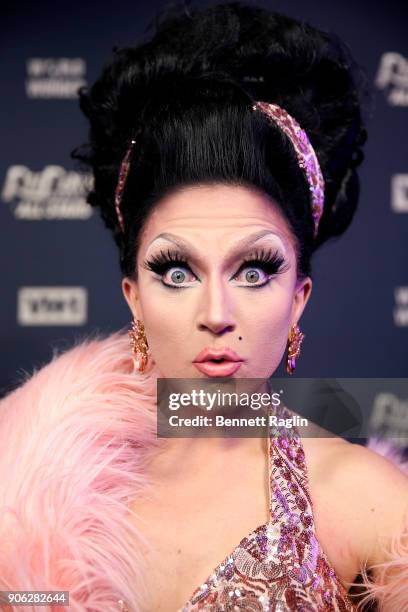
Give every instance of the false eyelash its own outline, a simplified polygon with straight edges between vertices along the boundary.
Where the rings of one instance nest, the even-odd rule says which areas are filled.
[[[177,251],[170,251],[168,248],[167,253],[161,250],[159,255],[154,255],[149,262],[148,260],[143,262],[143,267],[159,275],[163,275],[169,267],[170,263],[174,265],[180,265],[188,267],[188,263],[186,257]]]
[[[247,258],[243,260],[242,264],[235,276],[244,268],[252,265],[261,267],[269,275],[281,273],[286,269],[283,265],[285,261],[278,251],[266,251],[264,249],[256,251]],[[175,251],[168,249],[166,253],[162,249],[159,255],[154,255],[149,262],[144,260],[143,267],[161,276],[169,269],[170,265],[175,266],[179,265],[185,267],[189,267],[187,259],[181,252]]]
[[[284,257],[277,251],[272,251],[272,248],[267,251],[263,249],[260,251],[256,251],[247,258],[245,258],[236,275],[244,268],[250,265],[261,267],[268,275],[276,274],[284,272],[287,268],[283,265],[285,262]]]

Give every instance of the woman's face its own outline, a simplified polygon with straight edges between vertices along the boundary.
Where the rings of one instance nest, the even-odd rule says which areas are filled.
[[[218,350],[228,348],[238,354],[242,365],[230,376],[242,378],[269,378],[277,368],[284,354],[291,325],[299,320],[311,292],[312,282],[310,278],[297,282],[294,238],[287,222],[276,205],[266,196],[244,187],[215,184],[184,188],[162,199],[149,217],[142,233],[137,259],[138,280],[122,279],[122,290],[134,317],[143,321],[151,358],[165,378],[205,378],[210,375],[199,370],[194,364],[197,355],[206,348]]]

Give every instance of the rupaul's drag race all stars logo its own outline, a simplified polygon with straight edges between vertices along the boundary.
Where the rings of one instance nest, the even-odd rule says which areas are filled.
[[[397,106],[408,106],[408,59],[396,52],[388,52],[383,54],[380,61],[375,83],[378,88],[385,90],[386,97],[390,105]]]
[[[45,166],[42,171],[33,171],[22,165],[15,165],[8,168],[1,196],[2,200],[13,208],[15,218],[27,220],[58,219],[88,219],[94,211],[86,202],[86,194],[90,187],[92,179],[90,174],[69,171],[58,165]]]
[[[86,84],[86,61],[82,58],[29,58],[26,63],[26,72],[27,72],[25,85],[26,93],[29,98],[77,98],[78,89]]]

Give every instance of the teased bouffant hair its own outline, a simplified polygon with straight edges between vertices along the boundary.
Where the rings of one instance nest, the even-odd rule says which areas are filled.
[[[188,8],[185,2],[159,14],[146,31],[155,30],[147,39],[134,46],[116,49],[93,87],[80,89],[80,106],[90,123],[89,143],[75,150],[72,155],[92,168],[94,184],[87,201],[99,209],[104,222],[112,231],[120,253],[120,264],[123,275],[136,278],[135,264],[141,232],[149,214],[162,197],[182,186],[215,183],[244,186],[261,191],[275,201],[288,220],[296,238],[298,277],[311,274],[310,256],[325,241],[344,232],[352,220],[359,198],[359,180],[356,170],[363,160],[362,146],[367,136],[361,110],[370,93],[364,71],[353,59],[346,44],[332,34],[276,12],[240,2],[219,3],[199,9]],[[277,103],[293,115],[307,133],[319,160],[325,181],[325,205],[318,234],[314,240],[309,186],[297,162],[292,145],[285,135],[259,112],[250,109],[255,100]],[[114,196],[120,164],[132,137],[136,143],[121,206],[126,230],[123,236],[115,213]]]

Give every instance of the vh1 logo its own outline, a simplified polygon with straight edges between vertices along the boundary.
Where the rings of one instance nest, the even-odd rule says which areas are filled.
[[[83,287],[61,287],[55,286],[39,287],[22,287],[18,289],[17,308],[17,322],[23,326],[27,326],[84,325],[87,321],[87,289]]]

